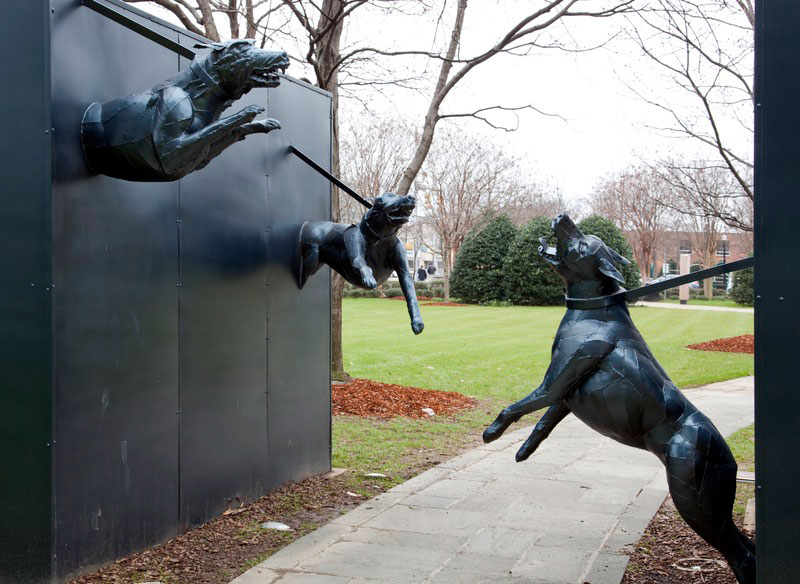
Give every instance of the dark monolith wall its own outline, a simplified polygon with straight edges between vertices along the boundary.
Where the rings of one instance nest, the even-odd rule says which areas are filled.
[[[330,184],[286,153],[291,143],[329,168],[331,152],[330,96],[306,84],[286,79],[278,89],[252,91],[227,112],[260,103],[284,128],[239,142],[202,169],[175,183],[137,183],[88,174],[80,148],[80,120],[89,103],[147,89],[189,65],[186,58],[72,0],[12,0],[0,6],[0,61],[7,76],[7,89],[0,93],[0,283],[0,582],[52,582],[165,539],[288,481],[330,469],[330,377],[329,280],[327,270],[298,291],[292,271],[300,223],[330,217]],[[103,3],[188,48],[200,39],[110,0]]]

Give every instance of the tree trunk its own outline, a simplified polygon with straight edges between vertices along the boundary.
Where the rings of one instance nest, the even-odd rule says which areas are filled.
[[[220,36],[214,20],[214,16],[212,10],[209,0],[198,0],[198,7],[200,10],[202,17],[202,24],[205,30],[205,34],[210,40],[218,42],[220,41]]]
[[[705,298],[709,300],[713,298],[713,284],[714,278],[708,278],[703,281],[704,290],[704,294]]]
[[[467,4],[467,0],[458,0],[456,18],[445,59],[442,62],[436,86],[426,114],[420,141],[410,162],[403,172],[401,179],[396,189],[397,194],[407,195],[426,158],[431,147],[435,131],[435,127],[439,120],[439,111],[442,103],[447,94],[445,90],[460,41]]]
[[[331,130],[332,134],[332,152],[331,169],[334,176],[340,176],[339,137],[339,124],[338,113],[339,109],[338,64],[340,57],[340,44],[343,28],[342,14],[343,5],[341,0],[325,0],[322,5],[320,20],[316,27],[318,31],[327,31],[319,38],[315,49],[316,69],[318,85],[332,94]],[[331,377],[337,380],[346,380],[350,378],[344,370],[343,361],[342,332],[342,303],[344,280],[333,271],[331,282]],[[333,187],[331,198],[331,219],[335,222],[340,221],[339,188]],[[334,25],[327,28],[333,20]]]
[[[442,254],[443,260],[443,279],[444,281],[443,298],[446,303],[450,300],[450,278],[452,267],[452,256],[450,246],[443,246]]]

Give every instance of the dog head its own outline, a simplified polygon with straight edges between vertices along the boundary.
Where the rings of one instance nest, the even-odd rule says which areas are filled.
[[[194,45],[198,48],[211,48],[212,52],[206,59],[206,68],[220,80],[220,84],[236,99],[255,87],[277,87],[280,83],[279,73],[283,73],[289,65],[289,60],[285,51],[270,51],[258,48],[252,39],[237,39],[219,43],[204,44]]]
[[[374,235],[383,238],[395,235],[402,226],[408,222],[416,203],[415,197],[398,195],[391,193],[385,193],[372,200],[373,207],[366,212],[363,219]]]
[[[629,261],[614,250],[610,248],[598,237],[591,235],[584,235],[565,212],[554,218],[551,226],[557,241],[556,248],[551,247],[545,238],[540,238],[539,254],[568,286],[589,281],[598,281],[605,278],[624,284],[624,278],[613,264],[628,265]]]

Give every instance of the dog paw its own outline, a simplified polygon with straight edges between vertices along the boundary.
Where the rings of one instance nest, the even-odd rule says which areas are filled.
[[[245,118],[249,121],[254,119],[258,115],[264,112],[266,110],[261,106],[255,105],[251,105],[246,107],[241,112],[245,114]]]
[[[419,334],[423,331],[424,327],[424,322],[420,319],[414,319],[411,324],[412,329],[415,335]]]
[[[516,416],[512,416],[504,410],[504,411],[499,414],[495,420],[483,433],[483,441],[486,443],[492,442],[502,436],[502,435],[509,426],[519,418]]]
[[[266,119],[257,120],[251,124],[253,125],[255,131],[262,133],[267,133],[273,130],[280,129],[282,128],[281,124],[278,120],[270,118],[264,118]]]
[[[377,282],[373,275],[372,270],[368,267],[364,267],[361,271],[362,282],[365,288],[369,289],[373,289],[377,288]]]

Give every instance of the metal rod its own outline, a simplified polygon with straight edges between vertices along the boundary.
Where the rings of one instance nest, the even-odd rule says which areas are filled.
[[[290,145],[289,147],[289,151],[294,154],[304,162],[342,190],[367,208],[371,208],[374,206],[345,184],[336,177],[325,170],[315,162],[295,147]]]
[[[121,12],[97,0],[82,0],[83,5],[154,42],[157,44],[191,60],[195,58],[196,54],[194,51],[144,25]]]
[[[683,275],[660,282],[631,290],[626,293],[626,299],[631,300],[640,297],[683,285],[692,282],[701,280],[730,272],[752,267],[754,264],[754,257],[749,257],[739,260],[719,265],[714,267]]]

